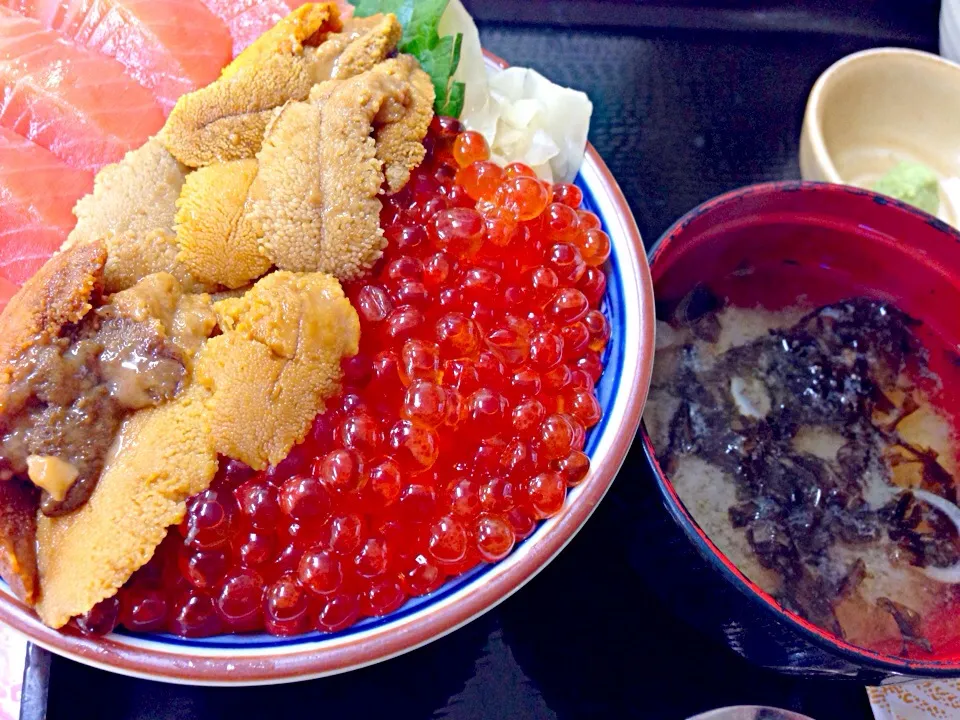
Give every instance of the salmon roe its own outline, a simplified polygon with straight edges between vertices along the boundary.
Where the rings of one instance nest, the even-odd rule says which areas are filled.
[[[339,631],[364,617],[384,615],[479,564],[501,561],[537,524],[561,511],[567,490],[585,480],[590,461],[583,451],[586,430],[600,421],[601,409],[593,389],[603,370],[601,356],[611,335],[609,323],[599,308],[607,284],[602,268],[611,248],[596,216],[580,208],[582,193],[575,185],[545,183],[521,162],[502,168],[489,161],[488,145],[478,133],[463,132],[455,119],[435,118],[426,141],[429,155],[403,191],[385,200],[380,220],[389,244],[381,261],[366,278],[345,288],[361,320],[360,354],[344,361],[343,391],[316,420],[307,438],[278,466],[259,473],[236,461],[224,461],[212,486],[189,501],[186,520],[168,534],[153,558],[119,592],[74,622],[83,632],[104,633],[119,623],[132,631],[166,631],[185,636],[264,630],[275,635]]]

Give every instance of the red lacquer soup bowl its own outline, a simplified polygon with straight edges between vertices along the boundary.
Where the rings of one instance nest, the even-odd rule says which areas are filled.
[[[658,309],[669,308],[700,284],[733,306],[777,310],[801,304],[814,307],[861,295],[890,302],[921,322],[917,330],[921,340],[935,338],[928,363],[944,384],[935,402],[952,417],[957,404],[960,373],[956,348],[960,347],[960,233],[931,216],[883,196],[853,187],[814,183],[788,182],[750,186],[710,200],[684,216],[655,244],[649,255]],[[891,675],[936,676],[960,674],[960,606],[925,619],[925,631],[934,644],[934,652],[910,651],[907,657],[855,647],[784,609],[724,557],[688,513],[658,461],[646,429],[641,430],[645,451],[673,524],[664,532],[684,535],[689,542],[664,543],[670,553],[679,553],[667,572],[658,579],[684,613],[749,660],[787,672],[844,675],[875,683]]]

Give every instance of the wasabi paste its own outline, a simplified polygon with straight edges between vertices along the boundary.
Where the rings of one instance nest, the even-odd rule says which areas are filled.
[[[899,199],[931,214],[936,214],[939,208],[939,185],[937,177],[931,169],[920,163],[902,161],[895,166],[874,184],[873,189],[878,192]]]

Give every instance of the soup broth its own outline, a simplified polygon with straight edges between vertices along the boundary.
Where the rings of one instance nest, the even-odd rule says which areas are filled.
[[[888,303],[859,297],[815,308],[799,306],[778,311],[727,307],[701,287],[670,311],[669,322],[659,322],[653,382],[644,418],[660,462],[686,508],[714,544],[754,583],[803,618],[854,644],[891,654],[930,657],[954,639],[955,583],[960,581],[960,548],[955,521],[957,448],[953,424],[936,402],[942,391],[942,380],[930,370],[929,356],[947,349],[932,346],[918,322]]]

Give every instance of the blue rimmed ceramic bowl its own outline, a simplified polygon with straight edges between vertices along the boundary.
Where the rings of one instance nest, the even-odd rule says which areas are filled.
[[[266,684],[308,679],[350,670],[401,654],[451,632],[503,601],[538,573],[570,541],[603,498],[625,458],[637,432],[651,374],[653,357],[654,311],[652,284],[639,232],[618,184],[590,145],[576,183],[584,193],[584,208],[597,213],[611,239],[612,251],[607,269],[607,290],[602,309],[611,322],[612,335],[604,356],[605,371],[596,389],[604,417],[587,435],[585,450],[592,460],[588,477],[569,493],[562,513],[543,523],[501,563],[482,566],[449,582],[431,594],[413,599],[386,617],[364,620],[344,631],[332,634],[310,633],[285,639],[264,634],[226,635],[190,640],[165,634],[131,634],[121,631],[102,637],[85,637],[68,628],[57,632],[43,625],[31,610],[18,601],[4,588],[0,596],[0,619],[45,648],[75,660],[107,670],[150,679],[193,684],[230,685]]]

